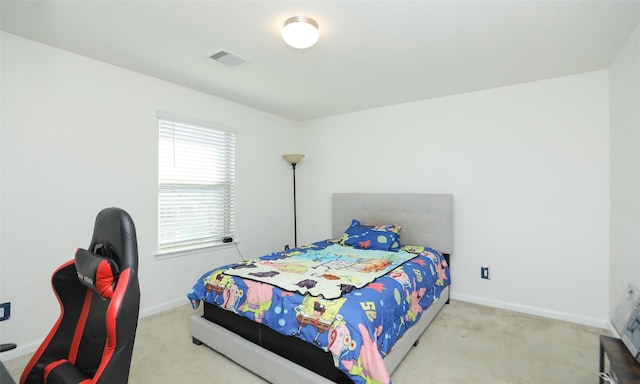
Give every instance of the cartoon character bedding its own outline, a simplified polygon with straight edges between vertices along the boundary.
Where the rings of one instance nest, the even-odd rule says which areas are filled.
[[[259,258],[217,268],[202,275],[187,295],[195,309],[203,300],[264,325],[284,335],[297,337],[331,353],[335,366],[346,374],[355,383],[390,383],[390,377],[382,360],[405,331],[418,321],[423,311],[439,298],[442,291],[450,282],[449,268],[445,259],[438,251],[424,246],[399,245],[399,227],[365,227],[355,220],[340,241],[325,240],[292,250],[273,253]],[[349,231],[355,224],[360,228],[355,234]]]

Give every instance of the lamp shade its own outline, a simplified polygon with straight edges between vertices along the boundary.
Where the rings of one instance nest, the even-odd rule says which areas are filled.
[[[292,164],[296,164],[300,162],[305,155],[301,154],[286,154],[282,156],[288,163]]]
[[[313,46],[319,39],[319,34],[318,25],[316,21],[308,17],[302,16],[295,16],[288,19],[284,22],[281,34],[284,41],[291,46],[298,49],[304,49]]]

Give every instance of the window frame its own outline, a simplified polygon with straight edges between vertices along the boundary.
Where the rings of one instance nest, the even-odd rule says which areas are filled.
[[[192,253],[208,248],[230,244],[222,240],[229,238],[233,238],[235,234],[235,168],[236,141],[238,132],[236,128],[220,124],[207,122],[187,117],[170,114],[158,111],[156,115],[158,132],[157,195],[157,256]],[[191,160],[213,162],[213,168],[203,171],[202,163],[194,161],[195,167],[186,166],[182,168],[197,173],[185,172],[186,177],[177,170],[176,160],[180,161],[180,166],[186,163],[181,156],[187,154]],[[210,208],[199,226],[188,220],[189,214],[184,212],[192,210],[191,216],[200,214]],[[195,233],[189,238],[189,230],[178,229],[180,222],[190,227],[199,229],[201,236]],[[213,148],[213,151],[201,151],[180,149],[180,144],[185,144],[187,148],[207,146]],[[167,150],[174,165],[173,172],[161,167],[166,163]],[[171,208],[180,216],[175,216],[173,221],[165,219],[168,211],[171,215]],[[197,202],[190,204],[193,198],[204,198],[202,204],[194,209]],[[183,232],[173,237],[167,237],[166,232],[171,230]],[[201,192],[190,197],[182,192],[189,190],[197,191]],[[171,149],[166,149],[167,137],[171,140]],[[170,124],[175,129],[168,133],[166,129]],[[185,133],[194,133],[196,137],[190,136],[181,136]],[[196,131],[206,132],[201,138]],[[214,160],[215,156],[221,163],[216,165]],[[206,134],[216,139],[204,138]],[[198,176],[199,170],[206,173]],[[222,218],[215,217],[221,212]],[[183,212],[179,213],[181,203]],[[173,198],[175,205],[170,205]],[[220,197],[217,202],[214,196]]]

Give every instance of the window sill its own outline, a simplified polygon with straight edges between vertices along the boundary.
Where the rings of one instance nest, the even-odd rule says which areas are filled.
[[[154,255],[156,260],[161,260],[179,257],[190,256],[234,247],[237,247],[238,242],[234,241],[227,243],[218,243],[199,247],[187,248],[180,248],[169,250],[159,251]]]

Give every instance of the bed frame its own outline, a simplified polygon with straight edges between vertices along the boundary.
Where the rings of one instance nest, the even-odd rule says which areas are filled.
[[[428,245],[447,255],[453,254],[453,196],[448,194],[386,194],[338,193],[332,197],[332,238],[339,238],[354,218],[368,224],[398,224],[402,225],[401,238],[403,244]],[[198,315],[193,315],[190,321],[190,326],[193,342],[197,344],[203,343],[272,383],[288,383],[297,381],[306,383],[327,384],[332,381],[277,354],[259,346],[231,331]],[[408,330],[384,359],[389,375],[393,372],[421,335],[449,299],[449,286],[442,291],[441,298],[423,312],[420,321]]]

